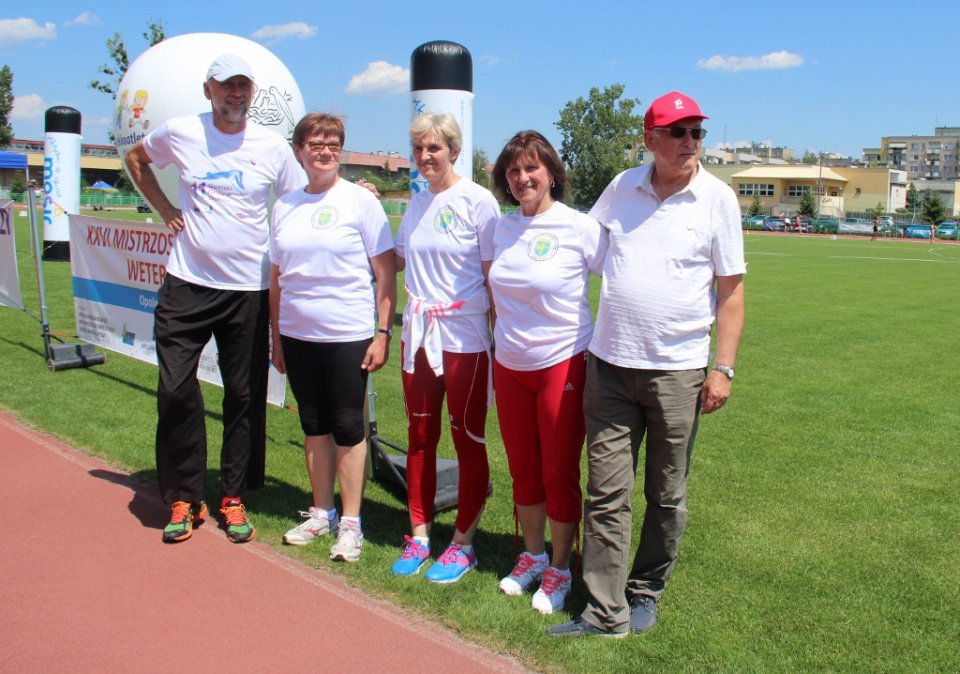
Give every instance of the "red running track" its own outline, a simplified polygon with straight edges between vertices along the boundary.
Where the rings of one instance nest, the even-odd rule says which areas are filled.
[[[462,640],[439,627],[407,615],[389,603],[367,597],[339,579],[291,561],[259,543],[232,545],[210,517],[185,544],[163,545],[159,536],[169,514],[155,489],[136,482],[99,461],[18,424],[11,416],[0,413],[0,560],[0,672],[226,672],[420,672],[523,672],[517,663]]]

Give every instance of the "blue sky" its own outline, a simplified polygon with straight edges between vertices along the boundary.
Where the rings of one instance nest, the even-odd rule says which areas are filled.
[[[364,152],[407,151],[409,54],[423,42],[441,39],[462,43],[474,59],[474,145],[485,148],[492,162],[507,139],[521,128],[539,129],[559,148],[561,137],[555,124],[566,101],[588,95],[590,88],[622,83],[627,97],[641,99],[641,113],[655,97],[676,89],[696,98],[707,116],[707,147],[746,141],[768,142],[798,150],[832,151],[859,158],[864,147],[878,147],[882,135],[931,135],[935,125],[960,126],[960,96],[956,45],[960,2],[750,2],[728,3],[568,2],[434,1],[286,2],[165,3],[53,0],[41,3],[9,3],[0,12],[0,62],[13,70],[16,101],[12,121],[17,138],[42,139],[44,110],[53,105],[66,104],[82,111],[84,142],[105,143],[113,100],[86,87],[107,60],[106,40],[121,32],[132,61],[148,46],[141,36],[152,18],[165,22],[167,37],[194,32],[229,33],[258,41],[275,53],[296,78],[308,110],[330,110],[347,115],[347,149]]]

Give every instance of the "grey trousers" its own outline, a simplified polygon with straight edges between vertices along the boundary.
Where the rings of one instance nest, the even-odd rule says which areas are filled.
[[[584,395],[584,408],[587,432],[588,477],[583,550],[584,581],[590,596],[582,617],[589,623],[606,631],[625,632],[629,626],[629,601],[636,595],[660,596],[676,562],[678,548],[687,517],[686,496],[690,457],[696,434],[700,405],[700,395],[706,372],[702,369],[675,371],[640,370],[615,366],[589,354]],[[628,575],[632,528],[631,498],[636,476],[639,448],[645,436],[644,487],[646,506],[639,546]]]

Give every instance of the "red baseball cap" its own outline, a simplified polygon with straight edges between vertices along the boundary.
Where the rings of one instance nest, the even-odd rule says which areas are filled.
[[[691,118],[708,119],[706,115],[702,114],[698,105],[693,99],[679,92],[673,91],[653,101],[646,113],[644,119],[644,129],[667,126],[681,119]]]

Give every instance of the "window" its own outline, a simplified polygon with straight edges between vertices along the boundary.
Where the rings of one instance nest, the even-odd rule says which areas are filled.
[[[955,160],[955,156],[953,155],[944,155],[943,157],[944,161],[953,161]]]
[[[918,167],[916,166],[911,166],[909,169],[911,173],[917,173],[918,171]]]
[[[920,149],[920,144],[918,143],[911,143],[911,149],[916,150]]]
[[[857,187],[855,191],[855,195],[858,196],[860,196],[862,192],[861,188],[859,187]]]
[[[803,194],[811,191],[811,187],[808,185],[789,185],[787,197],[801,197]]]
[[[954,144],[952,143],[945,143],[944,145],[944,149],[950,150],[954,149]]]
[[[774,196],[774,184],[746,184],[740,183],[738,190],[738,196],[753,196],[770,197]]]
[[[912,160],[914,161],[918,161],[919,159],[919,155],[912,155]]]

